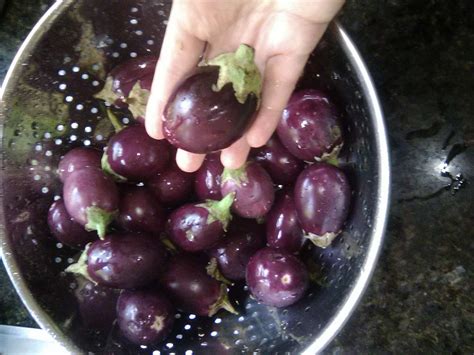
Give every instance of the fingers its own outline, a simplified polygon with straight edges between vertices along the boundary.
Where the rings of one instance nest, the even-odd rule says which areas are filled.
[[[182,170],[186,172],[193,172],[197,171],[202,164],[205,158],[205,154],[196,154],[185,151],[181,149],[178,149],[176,155],[176,160],[178,167]]]
[[[265,69],[262,91],[261,104],[254,123],[247,133],[246,138],[247,142],[250,147],[259,147],[265,144],[270,138],[277,126],[283,110],[287,103],[289,98],[293,91],[308,58],[308,55],[293,56],[283,55],[278,55],[268,59]]]
[[[248,154],[250,150],[250,146],[248,144],[245,136],[244,136],[227,148],[222,151],[220,158],[223,165],[228,168],[235,169],[240,168],[245,162],[247,158]]]
[[[147,106],[145,123],[148,134],[152,137],[158,139],[163,139],[162,127],[163,110],[172,92],[179,83],[195,68],[202,53],[205,43],[191,34],[181,29],[176,19],[176,15],[172,11],[162,47],[159,60],[156,69],[150,95]]]

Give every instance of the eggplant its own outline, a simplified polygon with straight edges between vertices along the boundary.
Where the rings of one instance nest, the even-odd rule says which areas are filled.
[[[233,194],[229,194],[220,201],[207,200],[206,202],[197,204],[186,204],[172,212],[168,220],[168,225],[167,229],[171,241],[180,248],[189,252],[195,252],[211,248],[223,235],[231,218],[230,209],[233,202]]]
[[[119,197],[118,190],[113,180],[97,168],[88,168],[79,170],[68,176],[63,186],[63,197],[66,209],[69,214],[75,221],[83,226],[89,231],[96,230],[100,238],[104,237],[108,226],[115,217],[118,211]]]
[[[259,104],[261,91],[261,76],[254,60],[254,52],[252,48],[243,44],[233,53],[225,53],[200,65],[205,67],[182,82],[171,96],[164,110],[163,132],[167,140],[176,147],[194,153],[206,154],[226,148],[239,139],[251,124]]]
[[[91,148],[79,147],[73,149],[66,153],[60,162],[58,166],[58,174],[60,179],[63,184],[68,176],[81,169],[90,167],[97,168],[101,169],[101,159],[102,153],[98,150]]]
[[[325,93],[319,90],[310,89],[308,90],[303,90],[293,93],[283,113],[277,128],[277,133],[283,145],[297,158],[307,161],[320,161],[324,160],[331,161],[335,160],[343,144],[342,129],[338,112],[330,97]]]
[[[286,307],[295,303],[303,297],[309,285],[309,278],[307,270],[304,264],[294,255],[282,250],[267,247],[260,250],[251,257],[246,269],[246,278],[247,284],[252,295],[260,302],[266,305],[276,307]]]
[[[232,207],[232,211],[244,218],[259,218],[263,217],[267,214],[274,202],[274,189],[272,180],[268,174],[258,163],[250,161],[246,163],[243,167],[236,169],[225,168],[222,175],[221,182],[221,191],[223,195],[234,193],[235,197]]]
[[[351,189],[347,178],[343,171],[332,165],[325,163],[316,163],[307,167],[300,175],[297,180],[294,190],[294,198],[297,214],[302,227],[306,234],[305,236],[309,239],[316,245],[323,248],[328,247],[340,232],[347,217],[349,210],[351,195]]]
[[[209,199],[216,200],[220,200],[222,196],[220,185],[221,185],[221,175],[224,168],[220,160],[220,157],[218,153],[214,153],[206,156],[206,157],[202,165],[196,173],[195,178],[195,191],[199,199],[204,200]]]
[[[174,316],[175,312],[174,307],[164,293],[157,290],[149,289],[147,290],[124,290],[120,295],[117,302],[117,322],[121,334],[128,340],[137,345],[150,345],[164,340],[171,331],[175,320]]]
[[[145,181],[166,169],[170,159],[170,145],[164,140],[156,140],[147,135],[144,125],[135,125],[124,128],[110,138],[106,151],[102,159],[102,166],[103,170],[112,175],[117,181],[121,182],[125,181],[140,182]]]
[[[112,234],[107,236],[102,240],[98,240],[88,245],[77,262],[69,266],[66,271],[82,275],[88,279],[106,287],[126,289],[130,289],[145,286],[157,279],[165,267],[167,258],[167,253],[163,245],[159,239],[146,234],[136,234],[128,233],[126,234]]]

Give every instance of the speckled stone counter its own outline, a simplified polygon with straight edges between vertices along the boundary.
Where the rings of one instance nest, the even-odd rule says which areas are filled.
[[[450,1],[401,0],[353,0],[347,2],[341,20],[360,50],[374,78],[386,116],[391,147],[393,179],[391,213],[384,248],[373,279],[362,302],[344,329],[327,349],[325,353],[474,353],[474,283],[473,279],[474,257],[474,103],[474,3],[469,0]],[[0,18],[0,82],[21,41],[50,1],[8,0],[5,12]],[[15,293],[3,269],[0,273],[0,323],[30,326],[34,325]]]

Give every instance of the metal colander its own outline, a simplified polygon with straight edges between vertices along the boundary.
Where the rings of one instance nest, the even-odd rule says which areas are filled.
[[[2,139],[1,232],[3,259],[15,287],[36,321],[70,352],[90,352],[137,353],[137,348],[125,343],[114,330],[108,334],[96,333],[81,326],[73,293],[76,284],[73,277],[63,271],[74,259],[76,253],[51,238],[46,223],[47,209],[53,200],[59,198],[61,187],[55,172],[60,156],[75,146],[103,147],[113,129],[105,116],[102,102],[92,97],[103,87],[106,73],[117,64],[132,57],[159,53],[170,8],[170,2],[134,0],[58,0],[37,25],[21,48],[6,78],[1,95],[2,101],[0,109]],[[299,86],[326,89],[335,98],[344,115],[346,144],[342,154],[342,167],[350,178],[354,192],[350,216],[344,231],[330,248],[310,250],[314,274],[320,275],[303,300],[286,309],[275,309],[261,305],[247,296],[243,286],[232,295],[238,302],[239,315],[220,312],[211,319],[178,313],[173,333],[159,346],[138,348],[142,353],[230,353],[242,351],[315,353],[325,347],[343,325],[357,304],[370,278],[380,249],[387,212],[389,188],[389,167],[386,137],[381,110],[369,75],[358,53],[340,25],[334,23],[311,57]],[[131,119],[124,110],[118,115],[126,125]]]

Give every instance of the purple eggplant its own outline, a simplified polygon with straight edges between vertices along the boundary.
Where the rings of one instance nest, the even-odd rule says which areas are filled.
[[[260,250],[252,256],[247,266],[246,275],[247,284],[252,295],[260,302],[268,306],[281,307],[285,307],[295,303],[302,298],[309,285],[309,280],[308,273],[305,266],[297,257],[292,254],[282,250],[267,247]]]
[[[152,234],[160,234],[164,229],[166,221],[165,211],[161,206],[159,202],[155,197],[146,187],[128,186],[123,188],[120,199],[119,212],[117,220],[119,225],[127,231],[144,232]]]
[[[81,249],[88,243],[97,239],[97,233],[93,232],[89,232],[84,229],[84,227],[74,221],[67,211],[63,200],[58,200],[52,204],[48,212],[48,223],[51,233],[62,243],[74,248]]]
[[[284,185],[294,183],[300,172],[303,170],[304,162],[293,156],[281,143],[277,136],[275,134],[267,143],[265,146],[252,150],[251,154],[252,158],[260,164],[270,175],[274,183]]]
[[[194,173],[188,173],[181,170],[176,164],[174,160],[173,160],[165,171],[157,174],[148,181],[146,185],[155,195],[162,204],[171,207],[176,206],[190,199],[193,192]]]
[[[226,148],[239,139],[250,125],[258,107],[261,89],[261,77],[257,67],[254,62],[254,54],[253,49],[246,45],[242,45],[233,53],[225,53],[205,63],[206,68],[191,76],[182,83],[171,96],[165,108],[164,113],[165,120],[163,126],[164,135],[172,145],[190,152],[206,154]]]
[[[175,309],[168,299],[162,292],[155,290],[124,290],[120,295],[117,304],[117,321],[120,331],[128,340],[137,345],[150,345],[161,341],[165,339],[172,329],[174,322]]]
[[[294,190],[294,198],[297,214],[302,227],[306,233],[306,237],[312,241],[317,246],[324,248],[330,245],[333,240],[340,232],[348,214],[351,195],[351,189],[347,178],[343,171],[332,165],[324,163],[316,163],[307,167],[300,175],[297,180]]]
[[[268,215],[266,219],[266,232],[267,244],[271,247],[284,250],[292,253],[296,253],[300,251],[306,239],[305,238],[302,228],[299,223],[294,201],[292,189],[281,192],[277,198],[275,203]]]
[[[225,309],[230,312],[236,313],[233,307],[228,300],[227,295],[227,287],[209,275],[206,270],[206,263],[201,259],[194,256],[183,254],[178,254],[169,261],[168,266],[161,278],[161,284],[166,290],[171,299],[180,310],[202,316],[212,316],[221,309]]]
[[[108,287],[128,289],[144,286],[155,280],[160,274],[165,266],[167,258],[167,253],[163,245],[159,239],[145,234],[113,234],[107,236],[102,240],[95,241],[88,246],[81,256],[76,264],[72,264],[66,271],[80,274],[91,280]]]
[[[63,157],[58,166],[58,173],[60,180],[64,183],[68,176],[78,170],[91,167],[100,169],[101,165],[101,159],[102,153],[98,150],[90,148],[79,147],[71,150]]]
[[[119,296],[120,290],[106,287],[90,281],[82,277],[78,277],[77,280],[78,287],[75,289],[74,293],[78,302],[79,310],[82,323],[85,327],[99,330],[106,332],[110,330],[116,318],[116,310],[117,300]]]
[[[231,218],[230,210],[233,200],[233,194],[229,194],[220,201],[207,200],[206,202],[198,204],[188,204],[184,205],[172,212],[168,220],[168,231],[170,239],[173,243],[182,249],[189,252],[195,252],[211,248],[223,235]]]
[[[222,196],[220,185],[221,185],[221,175],[224,168],[220,160],[220,157],[218,153],[208,154],[199,170],[196,172],[195,179],[195,191],[199,199],[204,200],[209,199],[216,200],[220,200]]]
[[[63,198],[68,213],[74,220],[83,226],[89,231],[96,230],[100,238],[103,238],[106,232],[107,226],[111,223],[118,211],[119,199],[118,190],[113,180],[102,172],[104,171],[94,168],[88,168],[77,171],[68,177],[63,186]]]
[[[272,180],[266,171],[256,162],[247,162],[244,166],[238,169],[231,169],[225,168],[221,179],[221,191],[224,196],[230,193],[235,193],[235,198],[232,207],[233,212],[245,218],[260,218],[266,215],[271,208],[274,200],[274,189]]]
[[[245,279],[245,273],[247,264],[251,256],[258,250],[265,246],[265,230],[263,225],[258,223],[254,220],[248,219],[238,218],[231,221],[229,229],[224,238],[221,239],[215,247],[207,251],[208,255],[216,259],[220,271],[225,278],[232,280],[238,280]]]
[[[102,160],[102,166],[104,170],[112,175],[119,181],[144,181],[165,170],[168,165],[170,157],[170,146],[165,140],[156,140],[147,135],[144,125],[135,125],[124,128],[114,135],[109,141],[106,151]]]
[[[332,160],[336,158],[339,151],[343,143],[341,126],[337,111],[330,98],[324,93],[318,90],[309,89],[311,90],[304,90],[293,93],[283,113],[277,129],[277,133],[283,145],[297,158],[308,161]]]
[[[134,118],[142,121],[145,115],[146,106],[154,75],[155,68],[157,63],[157,58],[152,56],[144,56],[130,59],[116,66],[109,74],[102,90],[94,96],[118,107],[128,107]]]

